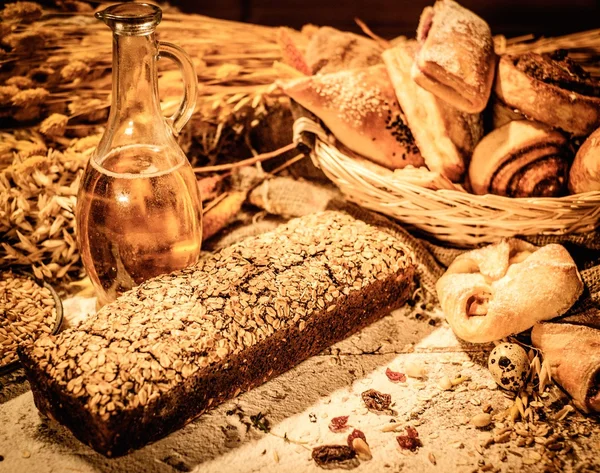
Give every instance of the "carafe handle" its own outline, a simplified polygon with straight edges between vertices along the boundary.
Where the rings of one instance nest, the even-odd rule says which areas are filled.
[[[198,85],[197,82],[197,77],[192,60],[184,50],[178,46],[167,42],[158,42],[159,57],[166,57],[177,63],[183,76],[184,90],[183,97],[177,111],[170,117],[166,119],[176,135],[178,135],[183,127],[191,117],[194,111],[196,103]]]

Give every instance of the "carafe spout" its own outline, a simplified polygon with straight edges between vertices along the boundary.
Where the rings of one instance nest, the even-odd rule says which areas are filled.
[[[126,3],[111,6],[101,11],[95,12],[95,17],[102,21],[112,29],[116,34],[125,35],[143,35],[152,33],[160,22],[162,18],[162,12],[160,8],[154,5],[143,3]]]

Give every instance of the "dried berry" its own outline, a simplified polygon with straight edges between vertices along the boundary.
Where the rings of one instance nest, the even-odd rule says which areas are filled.
[[[373,389],[371,389],[362,393],[362,398],[367,408],[378,411],[382,411],[388,409],[391,403],[391,395],[382,393]]]
[[[311,423],[315,423],[317,422],[317,418],[315,414],[314,413],[310,413],[309,416],[309,420]]]
[[[366,438],[364,433],[360,430],[354,429],[351,434],[348,435],[347,443],[352,449],[353,447],[352,443],[355,438],[360,438],[366,442]]]
[[[386,375],[390,381],[395,382],[406,382],[406,376],[404,373],[393,371],[388,367],[386,370]]]
[[[333,432],[337,433],[338,432],[344,431],[348,426],[347,424],[349,416],[340,416],[338,417],[332,418],[330,422],[329,429]]]
[[[414,427],[409,426],[405,427],[405,429],[408,436],[412,438],[418,438],[419,436],[418,432],[417,431]]]
[[[400,447],[403,449],[414,451],[422,445],[418,437],[418,433],[415,428],[411,427],[405,427],[407,435],[402,435],[397,437],[397,441]]]
[[[328,469],[337,468],[342,468],[349,469],[358,466],[358,461],[356,458],[356,452],[350,447],[343,445],[325,445],[323,446],[313,448],[312,453],[312,458],[318,466]]]

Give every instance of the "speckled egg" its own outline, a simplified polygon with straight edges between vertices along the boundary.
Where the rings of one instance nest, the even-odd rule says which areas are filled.
[[[491,353],[488,360],[488,368],[495,382],[502,388],[512,391],[519,391],[525,382],[525,378],[529,370],[529,360],[526,352],[520,345],[509,343],[503,343],[496,346]]]

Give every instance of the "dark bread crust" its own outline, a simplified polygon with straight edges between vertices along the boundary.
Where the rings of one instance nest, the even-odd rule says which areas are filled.
[[[311,312],[306,318],[304,324],[290,324],[251,346],[197,371],[144,406],[129,406],[106,418],[86,407],[86,399],[70,392],[43,368],[31,347],[21,349],[20,356],[32,388],[35,404],[41,412],[55,419],[72,430],[76,437],[104,455],[114,457],[158,439],[183,426],[208,409],[242,392],[249,390],[282,373],[309,357],[387,314],[404,303],[411,293],[415,269],[412,258],[404,252],[397,257],[405,262],[361,289],[344,294],[341,290],[353,286],[348,283],[334,283],[342,293],[335,300],[335,310],[325,308]]]
[[[528,117],[555,128],[559,128],[576,136],[587,136],[600,126],[600,97],[595,94],[598,82],[586,77],[573,77],[572,82],[566,82],[564,76],[568,74],[559,60],[533,53],[522,56],[503,56],[499,61],[494,90],[500,100],[510,107],[515,108]],[[574,70],[569,69],[573,75]]]
[[[413,267],[377,283],[359,292],[352,292],[338,305],[340,309],[331,312],[321,311],[312,315],[302,333],[295,327],[278,332],[268,339],[214,367],[199,371],[183,382],[178,388],[167,393],[145,407],[140,407],[111,418],[105,422],[85,409],[81,400],[65,393],[24,351],[21,356],[32,390],[36,406],[41,412],[68,427],[77,438],[99,452],[110,457],[119,456],[160,438],[188,423],[207,410],[235,396],[237,392],[245,392],[290,369],[302,361],[386,315],[392,310],[401,306],[408,300],[414,272]]]

